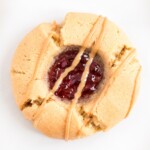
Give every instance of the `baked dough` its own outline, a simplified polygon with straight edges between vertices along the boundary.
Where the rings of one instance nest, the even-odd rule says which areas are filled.
[[[29,33],[25,37],[21,42],[18,47],[13,58],[11,70],[12,85],[17,105],[23,113],[25,117],[33,122],[34,127],[50,137],[65,139],[74,139],[90,135],[98,131],[105,131],[112,127],[125,118],[129,113],[135,101],[139,87],[139,79],[141,67],[135,56],[135,50],[125,34],[113,23],[104,17],[91,14],[81,13],[68,13],[65,18],[64,22],[61,25],[54,22],[50,24],[46,23],[41,24],[34,29]],[[62,47],[70,45],[77,45],[86,47],[90,47],[94,42],[95,46],[95,53],[99,54],[103,61],[105,69],[103,82],[100,84],[100,88],[90,97],[88,101],[81,103],[78,102],[78,98],[70,103],[62,101],[58,97],[53,94],[53,90],[49,90],[47,79],[47,72],[54,62],[57,55],[63,51]],[[80,87],[82,90],[84,84],[84,80]]]

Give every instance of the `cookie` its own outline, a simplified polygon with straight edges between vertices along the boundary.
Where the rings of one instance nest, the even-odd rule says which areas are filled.
[[[135,101],[139,87],[139,79],[141,70],[141,66],[136,58],[136,52],[132,45],[123,31],[105,17],[91,14],[81,13],[68,13],[65,18],[64,22],[62,24],[52,23],[42,23],[25,36],[19,45],[14,55],[11,68],[11,76],[14,95],[18,106],[26,118],[33,122],[34,127],[50,137],[65,139],[74,139],[84,137],[92,134],[98,131],[105,131],[111,128],[122,120],[127,117]]]

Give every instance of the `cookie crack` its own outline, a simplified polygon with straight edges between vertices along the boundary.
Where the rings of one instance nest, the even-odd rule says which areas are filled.
[[[51,38],[52,38],[54,43],[59,47],[60,47],[62,42],[61,41],[60,32],[61,28],[60,24],[59,26],[56,22],[53,22],[53,25],[54,27],[51,33]]]
[[[128,52],[133,50],[133,48],[129,47],[126,45],[124,45],[120,51],[119,53],[115,54],[115,58],[112,63],[111,66],[112,68],[117,66],[117,64],[121,61],[123,56]]]
[[[103,128],[103,126],[100,121],[99,122],[97,116],[91,113],[86,112],[83,107],[82,105],[79,111],[80,116],[83,118],[83,125],[79,131],[80,132],[81,131],[83,127],[91,127],[96,131],[101,131]]]
[[[32,99],[28,99],[23,105],[21,109],[22,110],[23,110],[28,107],[32,107],[35,103],[38,107],[39,106],[43,103],[44,99],[40,97],[38,97],[38,98],[34,100]]]
[[[20,74],[24,75],[27,74],[23,71],[21,71],[14,69],[13,69],[12,68],[11,73],[16,74]]]

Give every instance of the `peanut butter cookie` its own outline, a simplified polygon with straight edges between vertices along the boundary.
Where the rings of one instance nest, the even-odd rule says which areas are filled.
[[[65,18],[64,22],[62,24],[52,23],[42,23],[25,36],[19,45],[15,53],[12,63],[11,72],[12,84],[16,102],[25,117],[33,122],[34,127],[50,137],[66,139],[74,139],[90,135],[98,131],[105,131],[112,127],[125,118],[129,113],[135,101],[139,87],[139,78],[141,67],[135,55],[135,50],[125,34],[113,23],[104,17],[91,14],[81,13],[68,13]]]

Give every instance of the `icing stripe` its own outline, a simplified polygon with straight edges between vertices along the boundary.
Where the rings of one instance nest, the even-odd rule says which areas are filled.
[[[34,70],[30,80],[26,88],[26,92],[24,93],[26,93],[24,97],[23,103],[21,107],[21,111],[23,109],[23,105],[25,104],[27,99],[29,98],[30,90],[31,89],[33,89],[33,87],[32,83],[38,74],[38,73],[41,68],[39,68],[39,66],[43,60],[44,59],[40,59],[43,57],[43,53],[48,49],[50,42],[51,36],[52,38],[53,33],[49,35],[47,35],[47,36],[43,43],[42,44],[42,45],[39,51],[40,52],[37,58]],[[55,30],[56,26],[57,26],[55,22],[53,23],[52,24],[50,31],[53,32]],[[47,34],[45,33],[44,33],[45,35]]]
[[[104,19],[102,24],[101,31],[98,27],[99,31],[99,35],[95,42],[91,47],[94,47],[91,49],[91,53],[90,53],[88,62],[86,64],[85,69],[82,75],[80,84],[79,85],[77,89],[77,92],[76,92],[73,100],[72,101],[71,107],[70,107],[66,123],[65,138],[66,140],[69,139],[69,135],[71,120],[72,113],[75,106],[82,93],[82,91],[86,83],[89,72],[90,66],[97,52],[98,48],[97,47],[97,43],[98,45],[101,41],[103,36],[104,28],[106,20],[107,19]]]
[[[116,70],[114,73],[107,82],[103,88],[100,94],[101,95],[98,95],[95,99],[95,101],[94,101],[92,106],[91,109],[88,114],[90,115],[94,111],[98,104],[103,98],[107,93],[108,90],[110,85],[112,84],[116,77],[124,67],[126,65],[132,60],[135,55],[135,50],[132,50],[121,64]],[[78,133],[78,136],[79,138],[83,127],[86,126],[86,125],[88,121],[86,120],[85,119],[84,123],[80,129]]]
[[[130,62],[133,58],[135,55],[135,50],[132,50],[129,54],[117,69],[114,73],[115,74],[112,74],[111,78],[108,80],[101,92],[101,93],[100,97],[98,94],[98,99],[97,101],[97,97],[94,103],[92,104],[94,104],[90,112],[92,112],[96,107],[100,100],[103,99],[103,98],[106,94],[108,90],[110,85],[112,84],[116,77],[120,72],[124,66]]]
[[[48,49],[50,43],[50,39],[52,35],[49,35],[45,41],[44,42],[39,55],[35,66],[34,72],[31,79],[28,84],[27,87],[25,96],[24,100],[25,99],[24,103],[21,108],[22,111],[24,105],[26,102],[26,101],[29,97],[31,91],[29,90],[33,89],[33,85],[34,87],[33,83],[35,79],[38,75],[39,71],[40,73],[41,66],[39,66],[43,63],[41,61],[44,59],[40,59],[43,57],[43,53]]]
[[[134,84],[133,92],[131,98],[130,105],[126,115],[125,114],[125,118],[128,116],[134,103],[137,93],[138,85],[138,83],[141,71],[141,66],[140,66],[137,72],[137,73]]]

